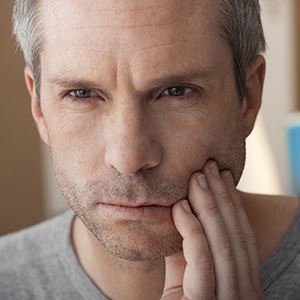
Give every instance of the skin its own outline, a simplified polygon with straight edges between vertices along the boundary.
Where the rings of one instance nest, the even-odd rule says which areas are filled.
[[[68,203],[78,216],[73,224],[73,245],[80,263],[90,277],[105,294],[114,299],[236,299],[262,299],[259,281],[259,266],[254,235],[242,204],[241,194],[234,188],[242,173],[245,157],[245,139],[251,132],[260,106],[265,66],[265,60],[259,55],[247,69],[245,101],[239,102],[235,83],[230,48],[218,34],[216,2],[211,0],[193,1],[135,1],[67,0],[63,2],[56,0],[43,0],[44,43],[41,55],[41,97],[39,106],[34,85],[34,78],[29,67],[25,71],[26,82],[32,97],[32,111],[42,139],[50,148],[57,180]],[[118,289],[113,285],[118,281]]]

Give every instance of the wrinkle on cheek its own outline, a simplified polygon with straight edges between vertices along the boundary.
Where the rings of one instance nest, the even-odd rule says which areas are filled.
[[[97,152],[102,147],[98,144],[101,143],[101,124],[98,117],[94,114],[92,114],[88,117],[84,114],[79,114],[74,112],[66,111],[63,109],[59,109],[52,112],[48,117],[48,128],[49,138],[55,153],[63,165],[65,160],[68,161],[72,161],[73,167],[78,167],[73,164],[78,164],[89,167],[91,164],[90,160],[92,156],[96,162],[97,158]]]
[[[53,127],[58,129],[61,133],[72,134],[74,130],[75,132],[80,133],[94,127],[98,123],[100,122],[100,117],[101,113],[97,112],[95,109],[91,110],[79,107],[82,104],[74,104],[75,106],[78,105],[78,108],[75,107],[74,109],[67,107],[64,105],[58,105],[49,109],[49,113],[45,116],[47,119],[49,124],[53,124]]]

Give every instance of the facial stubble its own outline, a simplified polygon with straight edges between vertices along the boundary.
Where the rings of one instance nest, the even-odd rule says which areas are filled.
[[[100,205],[98,205],[99,201],[106,203],[112,203],[117,199],[129,199],[134,203],[142,199],[158,202],[158,199],[164,199],[164,205],[171,204],[187,195],[187,182],[174,183],[174,180],[170,180],[152,175],[139,174],[126,179],[122,176],[117,175],[113,175],[105,179],[96,179],[87,181],[85,184],[81,185],[71,182],[67,177],[59,168],[52,148],[52,158],[57,182],[66,201],[75,213],[100,243],[103,248],[114,257],[131,261],[149,261],[158,259],[169,256],[181,251],[182,247],[182,238],[178,232],[172,220],[171,211],[168,220],[162,220],[158,219],[156,222],[145,220],[120,220],[111,218],[105,214]]]

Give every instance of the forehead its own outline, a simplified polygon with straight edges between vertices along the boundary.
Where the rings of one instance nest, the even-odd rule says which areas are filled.
[[[137,65],[143,62],[143,68],[147,69],[162,65],[167,61],[173,60],[174,67],[177,60],[192,62],[198,54],[206,57],[206,61],[214,60],[220,46],[224,47],[218,33],[218,24],[217,0],[150,0],[146,1],[130,0],[43,0],[42,13],[42,20],[44,28],[44,50],[51,61],[55,59],[58,67],[66,67],[67,61],[71,59],[79,61],[84,60],[87,68],[93,68],[96,61],[97,65],[115,64],[117,60]],[[70,62],[67,67],[71,67]]]
[[[196,23],[199,18],[213,20],[216,9],[218,4],[217,0],[148,0],[146,1],[136,0],[48,0],[42,0],[42,5],[44,16],[46,21],[63,22],[65,24],[71,20],[73,24],[84,25],[88,21],[101,21],[102,25],[111,27],[115,26],[124,28],[128,27],[154,25],[162,25],[168,23],[185,23],[189,21]]]
[[[101,49],[105,48],[106,44],[101,40],[101,36],[108,41],[121,44],[125,42],[127,46],[133,45],[136,48],[144,48],[148,46],[152,46],[155,39],[160,40],[163,38],[167,40],[188,40],[208,30],[208,27],[216,29],[217,18],[216,7],[216,0],[115,0],[44,0],[42,5],[43,19],[42,17],[46,37],[46,41],[51,39],[59,41],[58,45],[64,44],[61,37],[70,45],[69,36],[77,33],[80,38],[78,41],[74,40],[71,44],[75,43],[83,45],[90,44],[96,44],[97,38],[101,43]],[[140,44],[137,43],[137,37],[139,37]]]

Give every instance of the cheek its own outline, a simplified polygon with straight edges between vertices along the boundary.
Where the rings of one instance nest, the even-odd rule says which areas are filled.
[[[48,132],[52,158],[55,164],[55,167],[67,174],[71,174],[79,178],[88,178],[98,170],[101,166],[101,162],[103,161],[105,145],[104,145],[100,121],[93,115],[85,116],[61,113],[61,114],[54,113],[48,116]]]
[[[231,112],[225,111],[221,113],[210,114],[209,117],[204,116],[186,119],[183,121],[169,122],[173,125],[172,130],[167,129],[165,136],[167,148],[167,158],[172,166],[180,174],[184,176],[189,176],[197,170],[201,170],[207,160],[212,159],[216,161],[221,169],[231,169],[236,179],[240,177],[244,165],[245,155],[245,148],[242,125],[242,118],[237,114],[235,115]]]
[[[211,146],[211,157],[217,161],[220,170],[227,169],[231,171],[236,182],[238,182],[244,168],[245,162],[245,141],[244,134],[242,117],[237,114],[236,115],[232,114],[227,117],[224,121],[221,126],[215,130],[215,136],[213,144]]]
[[[215,144],[218,139],[215,132],[217,132],[209,118],[200,113],[199,114],[191,112],[189,115],[176,115],[171,118],[164,118],[164,126],[160,127],[162,131],[161,135],[164,147],[164,161],[176,173],[188,178],[190,177],[191,173],[201,169],[207,160],[212,155],[211,151],[214,147]]]

